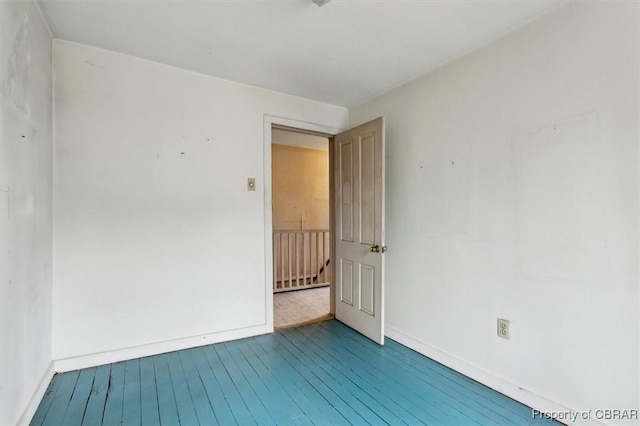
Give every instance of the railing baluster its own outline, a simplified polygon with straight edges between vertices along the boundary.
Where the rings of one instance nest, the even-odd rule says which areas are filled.
[[[316,284],[318,284],[321,282],[320,277],[320,271],[321,267],[320,262],[320,255],[319,248],[320,238],[320,234],[319,232],[315,232],[316,240],[315,244],[316,254],[315,258],[316,260],[316,267],[315,271],[317,275]]]
[[[280,271],[279,269],[280,287],[284,289],[284,263],[285,257],[283,251],[284,247],[284,243],[283,236],[281,233],[279,238],[280,246]]]
[[[276,233],[274,233],[272,241],[273,247],[273,282],[274,290],[278,290],[277,269],[278,260],[277,253],[278,253],[276,239]]]
[[[328,284],[331,278],[330,267],[327,263],[330,259],[330,231],[324,230],[277,231],[273,232],[273,292],[279,292],[293,290],[300,288],[309,288]]]
[[[324,282],[321,279],[321,270],[323,270],[323,237],[323,233],[321,232],[317,232],[317,250],[318,256],[317,254],[318,264],[318,278],[317,283],[319,284]]]
[[[294,247],[295,269],[295,277],[296,287],[300,286],[299,277],[300,279],[299,272],[299,254],[298,237],[299,233],[295,233],[294,236],[294,242],[295,240]]]
[[[325,237],[327,242],[325,250],[324,258],[326,259],[324,263],[325,264],[325,268],[324,269],[327,273],[327,282],[330,283],[331,281],[331,233],[330,235],[328,231],[325,232]]]
[[[284,288],[284,279],[283,272],[284,270],[282,264],[284,261],[284,257],[282,252],[283,248],[283,241],[282,234],[280,234],[279,237],[279,244],[280,242],[279,251],[279,259],[281,264],[280,267],[279,272],[280,288]]]
[[[316,280],[314,284],[317,283],[318,266],[317,265],[317,234],[318,233],[315,232],[311,233],[312,239],[312,244],[311,251],[312,261],[311,265],[312,273],[312,280],[314,275],[316,278]]]
[[[302,237],[302,241],[303,261],[303,276],[302,274],[303,285],[306,285],[307,267],[307,252],[306,248],[307,248],[306,242],[306,238],[307,234],[303,232]]]
[[[325,257],[325,239],[324,232],[320,231],[318,234],[322,236],[321,241],[321,254],[320,258],[321,262],[322,277],[322,281],[318,281],[324,283],[326,282]]]
[[[291,233],[287,233],[287,242],[288,262],[288,269],[289,287],[292,288],[293,286],[292,267],[291,262],[292,264],[291,251]]]

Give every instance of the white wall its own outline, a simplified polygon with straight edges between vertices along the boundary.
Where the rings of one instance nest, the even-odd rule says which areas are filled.
[[[265,325],[265,294],[263,124],[265,114],[344,128],[348,118],[346,109],[222,80],[103,50],[56,40],[54,44],[56,145],[55,162],[55,229],[54,360],[257,326]],[[248,177],[256,178],[257,192],[247,192]],[[120,359],[140,354],[137,350],[118,352]]]
[[[488,372],[497,384],[502,378],[532,393],[575,409],[639,407],[638,145],[639,141],[639,31],[637,2],[584,2],[569,4],[494,43],[350,110],[352,126],[384,114],[387,130],[387,333],[441,356],[443,360]],[[511,319],[513,337],[508,341],[496,337],[496,318]]]
[[[0,403],[0,425],[16,425],[20,419],[29,420],[27,411],[33,410],[42,395],[43,388],[51,378],[52,306],[52,107],[51,35],[32,1],[0,1],[0,100],[2,104],[0,122]]]

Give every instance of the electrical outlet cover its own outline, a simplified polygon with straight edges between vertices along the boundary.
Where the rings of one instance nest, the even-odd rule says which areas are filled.
[[[509,327],[511,322],[505,319],[498,318],[497,321],[497,335],[502,338],[506,339],[510,339],[510,332]]]

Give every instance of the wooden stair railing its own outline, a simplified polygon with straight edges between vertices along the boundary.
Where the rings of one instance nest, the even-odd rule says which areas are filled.
[[[329,285],[331,274],[330,247],[330,235],[329,230],[322,229],[318,230],[273,230],[273,273],[274,293]]]

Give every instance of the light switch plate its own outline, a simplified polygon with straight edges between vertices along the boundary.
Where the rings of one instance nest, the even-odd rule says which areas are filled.
[[[248,178],[247,183],[247,190],[250,191],[255,191],[255,178]]]

